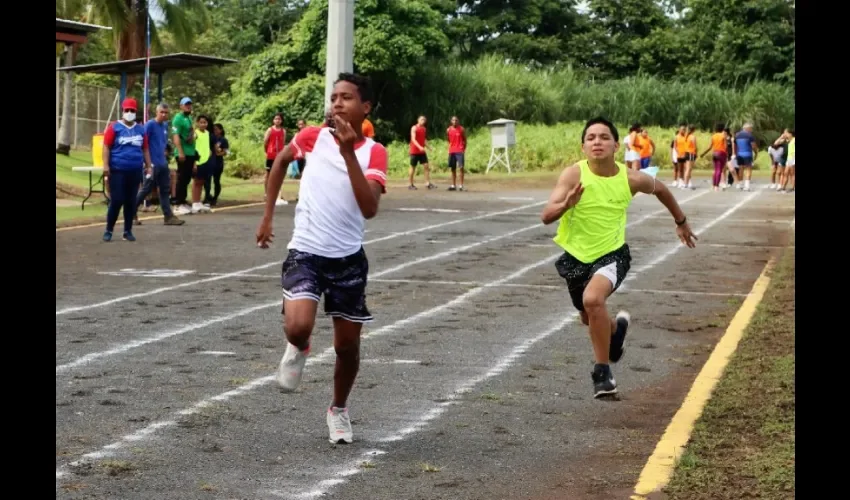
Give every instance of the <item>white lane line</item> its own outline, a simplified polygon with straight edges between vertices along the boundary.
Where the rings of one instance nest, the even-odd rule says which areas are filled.
[[[363,363],[372,364],[420,364],[422,360],[398,359],[391,359],[375,358],[370,359],[362,360]]]
[[[205,355],[222,356],[235,356],[236,354],[235,352],[227,351],[200,351],[195,354]]]
[[[271,307],[281,307],[282,301],[281,299],[222,315],[200,322],[190,324],[175,330],[167,331],[147,338],[130,341],[116,346],[110,349],[86,354],[70,362],[56,366],[57,375],[77,367],[88,364],[95,360],[102,358],[124,353],[130,350],[146,345],[234,319]],[[403,263],[381,271],[374,274],[373,277],[377,278],[403,269],[430,261],[444,258],[459,253],[531,230],[541,228],[541,224],[535,224],[477,242],[457,247],[438,253]]]
[[[461,397],[478,385],[501,374],[513,365],[534,345],[560,331],[578,317],[578,312],[573,312],[552,327],[532,338],[524,340],[514,347],[512,351],[502,358],[485,373],[475,378],[470,379],[456,387],[454,391],[444,396],[444,401],[437,404],[428,411],[416,413],[421,416],[411,424],[393,433],[377,439],[378,443],[388,443],[400,441],[413,434],[420,431],[447,411],[450,406],[462,404]],[[306,491],[299,493],[276,491],[268,492],[276,496],[297,499],[315,498],[327,494],[328,490],[344,483],[353,475],[350,471],[363,471],[356,466],[363,460],[362,456],[354,463],[349,463],[343,467],[344,474],[340,472],[320,482]],[[637,269],[631,276],[636,276],[662,263],[685,246],[678,244],[670,248],[648,264]],[[694,233],[702,234],[758,195],[756,191],[729,210],[728,210]],[[548,260],[553,260],[561,254],[557,254]],[[625,283],[621,288],[626,289]]]
[[[176,425],[179,417],[196,413],[215,402],[223,402],[251,391],[256,388],[266,385],[274,380],[274,374],[255,379],[237,388],[197,402],[192,406],[176,413],[174,418],[156,422],[133,433],[124,436],[117,441],[105,446],[99,450],[82,455],[78,460],[57,468],[56,475],[57,480],[69,474],[68,467],[74,467],[90,460],[96,460],[113,455],[115,451],[124,447],[128,443],[135,442],[148,438],[158,430]],[[479,294],[489,287],[481,286],[472,289],[443,304],[364,334],[363,339],[389,334],[406,327],[418,321],[459,305]],[[558,253],[523,268],[503,278],[489,283],[490,286],[511,281],[531,270],[554,260],[562,254]],[[307,365],[321,363],[335,355],[334,347],[330,347],[318,355],[308,358]],[[628,227],[640,224],[657,213],[653,212],[628,224]],[[679,202],[683,204],[707,193],[701,193]],[[280,303],[276,301],[273,305],[279,307]],[[662,212],[667,209],[662,209],[656,212]]]
[[[753,219],[731,218],[726,221],[729,223],[756,224],[790,224],[792,220],[787,218],[783,219]],[[696,217],[690,218],[689,216],[689,222],[696,222],[711,221],[711,217]],[[661,218],[664,216],[656,216],[656,218]]]
[[[729,297],[737,296],[738,297],[745,297],[749,295],[749,293],[730,292],[712,292],[696,291],[674,290],[643,289],[637,289],[629,288],[626,292],[637,293],[662,294],[677,295],[695,295],[706,296]]]
[[[458,209],[444,209],[436,208],[414,207],[405,207],[396,209],[396,210],[406,212],[424,212],[447,213],[461,213],[462,211]]]
[[[468,287],[480,286],[487,287],[493,286],[487,283],[479,281],[458,281],[436,280],[408,279],[393,279],[369,278],[369,282],[382,283],[437,285]],[[729,292],[710,292],[687,290],[634,289],[629,289],[629,292],[680,295],[730,296],[738,296],[745,297],[749,293]],[[499,287],[508,288],[522,288],[546,290],[562,290],[565,288],[561,285],[531,284],[512,283],[499,284]],[[244,276],[266,279],[279,279],[280,275],[271,275],[253,274]],[[202,275],[216,275],[219,273],[198,273]],[[711,246],[702,243],[700,246]]]
[[[65,314],[107,306],[126,301],[205,283],[236,277],[274,266],[280,265],[281,261],[277,260],[266,264],[203,279],[195,280],[142,292],[119,297],[96,303],[79,306],[67,307],[56,311],[57,316]],[[364,241],[364,245],[388,240],[421,232],[461,223],[489,218],[514,212],[541,205],[546,202],[538,202],[502,211],[486,213],[478,216],[444,222],[411,230],[393,233],[386,236]]]

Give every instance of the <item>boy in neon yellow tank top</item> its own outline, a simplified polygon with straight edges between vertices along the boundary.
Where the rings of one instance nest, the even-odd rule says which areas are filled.
[[[606,300],[622,283],[630,268],[631,256],[625,240],[627,210],[635,194],[639,192],[656,196],[674,218],[678,238],[692,249],[696,238],[689,227],[685,216],[671,192],[653,177],[642,172],[627,169],[624,165],[614,161],[614,155],[619,146],[619,135],[614,125],[602,117],[588,121],[582,135],[582,148],[587,158],[563,170],[541,215],[544,224],[560,221],[554,241],[566,252],[555,264],[558,272],[565,279],[573,304],[580,312],[583,324],[588,325],[596,362],[592,375],[595,397],[616,394],[617,388],[608,363],[619,361],[623,353],[623,345],[630,320],[629,312],[621,311],[611,321],[606,308]]]

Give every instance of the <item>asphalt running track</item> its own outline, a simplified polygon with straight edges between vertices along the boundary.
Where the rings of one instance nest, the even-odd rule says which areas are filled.
[[[166,227],[150,221],[134,231],[139,241],[102,243],[98,227],[56,233],[56,498],[163,499],[379,499],[618,498],[629,490],[707,355],[769,258],[779,252],[793,229],[794,196],[760,190],[751,192],[674,191],[700,237],[696,250],[682,247],[662,206],[651,196],[637,196],[630,210],[628,235],[633,257],[631,279],[610,301],[612,313],[624,306],[633,316],[624,360],[612,367],[621,392],[620,401],[594,401],[590,379],[592,349],[553,265],[559,251],[551,241],[555,228],[539,223],[539,213],[549,192],[489,193],[403,193],[385,198],[379,216],[367,224],[366,249],[370,262],[369,305],[377,320],[364,330],[361,371],[349,401],[356,443],[345,446],[328,444],[325,411],[330,401],[333,363],[330,321],[320,314],[302,387],[294,394],[282,394],[271,379],[283,351],[280,310],[279,269],[291,229],[293,205],[277,209],[275,247],[259,251],[252,239],[262,211],[250,208],[190,217],[183,227]]]

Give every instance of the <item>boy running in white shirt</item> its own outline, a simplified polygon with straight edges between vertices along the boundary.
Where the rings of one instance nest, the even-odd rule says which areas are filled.
[[[373,319],[366,305],[365,292],[369,267],[367,258],[362,246],[365,222],[377,214],[381,195],[386,191],[387,152],[383,145],[362,135],[362,122],[371,110],[373,98],[369,80],[361,76],[343,73],[335,84],[331,97],[331,117],[323,127],[306,127],[299,131],[287,147],[275,157],[269,178],[269,192],[279,192],[289,163],[310,153],[311,171],[305,171],[301,180],[299,202],[296,206],[293,235],[288,245],[288,255],[282,267],[284,331],[288,346],[278,368],[277,381],[286,392],[298,388],[310,347],[310,340],[321,294],[325,295],[324,312],[333,318],[334,337],[333,342],[337,356],[334,375],[333,399],[327,413],[329,440],[333,443],[352,443],[352,430],[347,408],[347,400],[359,369],[361,328]],[[265,214],[256,234],[258,246],[265,249],[273,239],[274,196],[266,200]]]

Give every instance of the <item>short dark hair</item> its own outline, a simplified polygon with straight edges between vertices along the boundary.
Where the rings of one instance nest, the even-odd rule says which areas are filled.
[[[591,119],[587,121],[585,126],[582,132],[581,141],[583,144],[584,142],[587,130],[592,126],[596,124],[602,124],[608,127],[615,141],[619,143],[619,134],[616,128],[612,122],[607,119],[603,117],[599,116]]]
[[[723,132],[726,128],[725,124],[721,123],[717,123],[715,126],[715,130],[718,134],[719,133]]]
[[[215,123],[213,126],[213,128],[219,128],[221,131],[221,135],[224,136],[225,136],[225,130],[222,124],[220,123]]]
[[[374,100],[371,82],[370,78],[365,76],[352,73],[340,73],[337,80],[333,83],[335,84],[341,81],[349,82],[357,87],[361,101],[365,102],[369,102],[374,106]]]
[[[198,121],[198,122],[202,119],[206,120],[208,124],[208,125],[212,123],[212,120],[210,120],[209,116],[202,114],[201,114],[196,117],[196,121]]]

